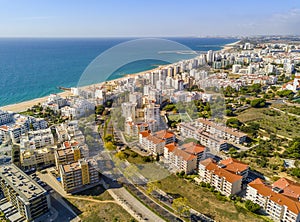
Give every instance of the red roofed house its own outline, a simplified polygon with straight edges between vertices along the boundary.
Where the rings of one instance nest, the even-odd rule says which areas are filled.
[[[282,194],[290,198],[292,198],[296,200],[300,200],[300,184],[292,181],[288,179],[284,178],[281,178],[272,184],[272,188],[278,187],[279,188],[282,190]]]
[[[200,160],[205,150],[205,147],[195,144],[192,141],[191,143],[183,144],[180,148],[176,143],[172,143],[165,145],[164,150],[164,162],[170,164],[170,165],[174,171],[179,172],[183,171],[187,174],[191,173],[196,170],[197,170],[199,161],[197,160]]]
[[[262,180],[258,178],[247,185],[246,199],[250,200],[258,204],[276,221],[289,222],[300,221],[300,204],[299,200],[295,197],[299,195],[299,185],[292,182],[288,180],[283,178],[277,181],[271,186],[266,185]],[[297,192],[298,195],[291,195],[292,191]]]
[[[247,178],[249,170],[249,166],[246,164],[233,158],[227,158],[229,159],[222,160],[221,159],[220,164],[224,165],[224,168],[229,171],[236,174],[243,176],[243,180],[245,180]]]
[[[139,142],[141,146],[145,149],[149,151],[154,155],[162,155],[164,151],[164,147],[167,143],[168,144],[175,142],[176,136],[175,138],[175,134],[169,131],[165,130],[163,130],[153,133],[150,134],[149,131],[144,131],[139,133]]]
[[[200,180],[206,183],[208,183],[212,186],[218,191],[227,196],[239,193],[241,190],[243,177],[242,176],[229,171],[221,164],[219,166],[213,159],[209,158],[204,160],[199,163],[199,172]]]

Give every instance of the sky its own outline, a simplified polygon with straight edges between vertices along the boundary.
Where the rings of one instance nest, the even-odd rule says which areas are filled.
[[[160,37],[183,36],[238,36],[261,35],[300,35],[300,0],[186,0],[0,0],[0,37]]]

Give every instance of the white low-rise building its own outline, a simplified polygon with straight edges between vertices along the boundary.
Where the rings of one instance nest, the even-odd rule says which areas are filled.
[[[218,165],[215,161],[210,158],[204,160],[199,163],[199,174],[200,180],[206,183],[208,183],[212,186],[218,191],[227,196],[239,193],[241,191],[242,187],[242,181],[243,177],[240,175],[231,172],[227,170],[222,166],[224,165]]]
[[[164,147],[167,143],[168,144],[175,142],[176,137],[175,137],[174,133],[171,132],[166,130],[162,130],[154,133],[150,133],[149,131],[144,131],[139,133],[139,143],[142,147],[150,152],[154,155],[162,155],[164,151]]]
[[[276,221],[285,222],[300,222],[300,204],[299,199],[289,197],[285,195],[282,188],[275,186],[269,186],[264,183],[261,179],[257,178],[257,179],[251,182],[247,186],[246,199],[251,201],[261,206],[266,212],[268,214]],[[299,194],[299,186],[298,189],[293,191]]]

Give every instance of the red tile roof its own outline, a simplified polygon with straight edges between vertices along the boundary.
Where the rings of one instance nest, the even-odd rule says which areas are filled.
[[[200,164],[204,166],[206,166],[211,163],[215,163],[215,162],[212,158],[208,158],[202,161],[200,161]]]
[[[150,141],[155,144],[164,143],[164,140],[163,140],[151,135],[149,135],[146,139]]]
[[[226,170],[227,170],[234,173],[239,173],[244,171],[248,169],[249,168],[247,164],[244,163],[233,158],[227,158],[229,159],[221,160],[220,163],[221,164],[226,166]]]
[[[3,125],[1,126],[0,127],[0,128],[6,131],[8,130],[8,126],[7,125]]]
[[[66,141],[63,143],[65,148],[67,148],[71,147],[70,143],[68,142],[70,141]]]
[[[187,143],[182,145],[182,149],[187,152],[192,154],[196,154],[196,155],[205,151],[205,147],[201,145],[197,144],[193,143],[195,142],[189,142],[191,143]]]
[[[283,194],[272,191],[272,188],[263,183],[261,179],[256,179],[247,185],[257,190],[258,193],[265,197],[267,197],[271,200],[277,204],[282,206],[286,206],[288,209],[289,210],[298,215],[300,212],[300,205],[299,201],[296,201],[283,195]]]
[[[280,179],[273,183],[272,186],[273,187],[277,187],[283,190],[283,192],[282,194],[291,198],[293,198],[297,201],[300,196],[300,184],[292,181],[288,179],[284,178],[280,178]]]
[[[165,130],[163,130],[153,133],[153,136],[163,139],[166,139],[171,138],[175,136],[173,132]]]
[[[242,176],[238,175],[228,171],[225,169],[219,167],[216,163],[212,162],[211,162],[206,165],[206,170],[210,171],[214,174],[222,178],[225,178],[225,180],[231,183],[233,183],[239,180],[242,180]]]
[[[174,149],[176,149],[177,145],[176,143],[171,143],[166,145],[165,144],[165,148],[169,149],[168,150],[168,152],[173,152]]]
[[[188,161],[192,160],[197,158],[197,156],[192,154],[190,154],[180,149],[174,149],[174,151],[172,153],[177,156],[182,158],[183,160]]]
[[[147,137],[151,134],[150,133],[149,131],[143,131],[138,133],[143,137]]]

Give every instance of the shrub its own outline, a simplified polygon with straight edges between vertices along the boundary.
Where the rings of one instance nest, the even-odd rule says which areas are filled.
[[[265,106],[266,104],[266,100],[262,98],[257,98],[259,99],[253,99],[250,103],[251,106],[255,108],[260,108]]]
[[[255,213],[260,209],[260,205],[257,204],[249,200],[248,199],[245,203],[245,207],[251,212]]]

